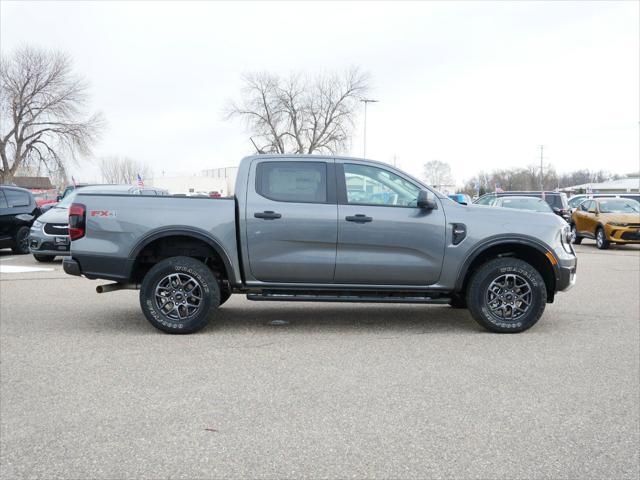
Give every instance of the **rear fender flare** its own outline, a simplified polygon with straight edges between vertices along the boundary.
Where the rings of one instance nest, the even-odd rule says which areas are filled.
[[[228,281],[232,284],[236,283],[235,273],[229,256],[219,240],[214,237],[204,230],[191,227],[177,226],[165,226],[150,232],[135,243],[129,254],[126,269],[127,277],[131,278],[136,259],[139,254],[146,246],[152,242],[162,238],[176,236],[185,236],[200,240],[212,247],[222,260],[228,277]]]

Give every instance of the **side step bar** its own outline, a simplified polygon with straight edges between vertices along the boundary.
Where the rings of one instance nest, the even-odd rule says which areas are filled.
[[[261,293],[251,293],[247,294],[247,299],[254,301],[287,301],[310,302],[348,302],[371,303],[395,303],[418,304],[448,304],[452,299],[446,298],[424,294],[408,293],[405,295],[397,295],[372,294],[353,292],[345,292],[344,294],[322,293],[303,293],[265,291]]]

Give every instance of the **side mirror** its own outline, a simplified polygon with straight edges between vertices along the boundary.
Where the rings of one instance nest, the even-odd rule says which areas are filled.
[[[433,194],[430,192],[425,190],[421,190],[418,195],[417,203],[417,207],[428,210],[432,210],[437,208],[437,204],[433,197]]]
[[[62,195],[57,195],[56,198],[56,202],[60,202],[62,199]]]

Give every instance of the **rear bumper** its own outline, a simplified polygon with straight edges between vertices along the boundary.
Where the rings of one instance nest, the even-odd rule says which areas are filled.
[[[66,257],[63,261],[63,269],[67,274],[77,276],[81,276],[82,274],[81,270],[80,265],[76,260],[71,257]]]

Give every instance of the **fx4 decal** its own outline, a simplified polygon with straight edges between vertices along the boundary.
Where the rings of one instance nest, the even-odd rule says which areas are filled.
[[[115,217],[117,216],[116,211],[108,210],[90,210],[89,215],[90,213],[90,217]]]

